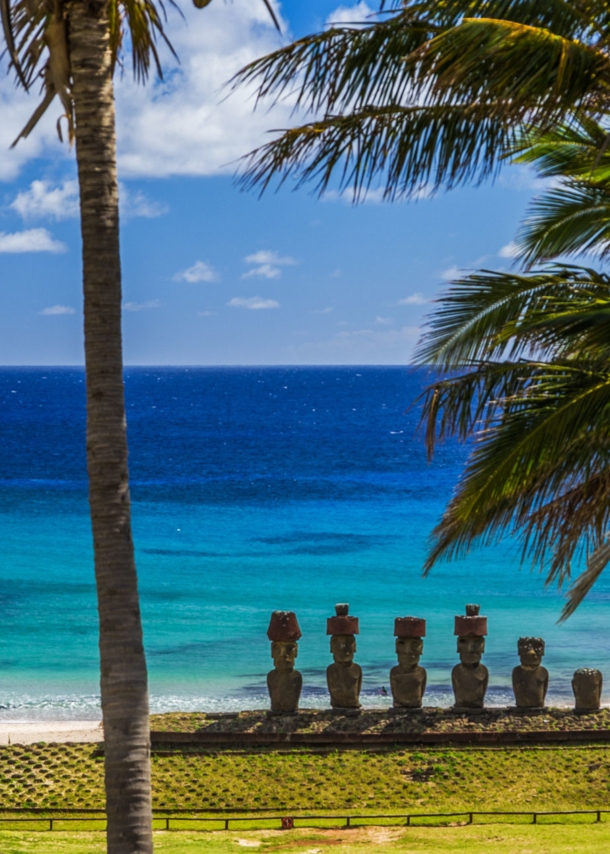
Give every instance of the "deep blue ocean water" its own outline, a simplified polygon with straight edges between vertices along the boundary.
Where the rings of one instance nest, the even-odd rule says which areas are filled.
[[[263,708],[267,703],[264,677],[271,664],[266,631],[271,609],[296,610],[303,633],[298,662],[305,683],[302,706],[327,705],[324,671],[331,659],[324,625],[336,602],[350,602],[350,612],[360,617],[357,658],[364,670],[363,703],[378,706],[390,704],[383,693],[394,658],[393,619],[407,613],[428,619],[423,664],[428,668],[427,704],[450,705],[450,669],[457,660],[452,618],[469,602],[479,602],[490,621],[485,660],[490,672],[490,704],[510,704],[510,672],[517,662],[516,645],[519,635],[539,634],[546,638],[551,702],[570,703],[570,675],[579,666],[599,667],[610,678],[610,572],[576,615],[565,624],[556,625],[563,598],[520,564],[519,548],[510,543],[475,550],[464,560],[439,566],[425,579],[421,574],[427,539],[452,491],[465,458],[465,448],[452,442],[442,445],[432,464],[427,463],[421,436],[416,435],[417,409],[405,411],[424,385],[426,373],[412,368],[139,368],[126,371],[133,520],[153,710]],[[80,369],[0,369],[0,716],[5,719],[98,717],[97,620],[86,488],[84,375]]]

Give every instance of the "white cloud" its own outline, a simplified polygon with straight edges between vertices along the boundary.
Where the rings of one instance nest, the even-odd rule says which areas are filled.
[[[15,210],[24,220],[51,218],[55,220],[60,220],[77,217],[79,213],[79,193],[78,182],[74,179],[66,179],[58,184],[42,180],[36,180],[31,183],[29,189],[20,192],[8,208]],[[163,215],[169,210],[164,204],[148,199],[144,193],[139,191],[132,192],[125,184],[121,183],[119,189],[121,216],[127,219],[138,217],[153,218]]]
[[[72,307],[63,305],[56,305],[48,307],[41,310],[38,314],[46,316],[71,315],[75,314],[76,310]]]
[[[408,297],[398,300],[397,305],[421,305],[425,304],[430,301],[419,292],[415,292]]]
[[[329,15],[326,21],[327,25],[341,25],[362,23],[367,20],[372,21],[371,17],[374,13],[367,3],[362,0],[353,6],[340,6]]]
[[[246,279],[251,277],[255,277],[271,279],[276,279],[281,277],[281,272],[280,268],[272,266],[268,264],[264,264],[251,269],[244,273],[241,278]]]
[[[40,252],[61,253],[67,251],[66,245],[59,241],[55,240],[49,232],[43,228],[37,228],[26,230],[21,232],[9,233],[0,232],[0,253],[29,253]]]
[[[268,128],[289,126],[299,120],[292,115],[293,99],[289,98],[271,110],[261,109],[254,112],[253,87],[241,87],[230,95],[225,85],[236,72],[253,60],[278,48],[286,38],[288,27],[282,22],[283,38],[278,34],[263,3],[250,0],[235,0],[231,3],[213,3],[202,11],[193,8],[191,3],[181,4],[186,23],[169,8],[168,34],[180,59],[179,66],[164,47],[160,49],[165,67],[165,80],[142,87],[127,72],[117,84],[117,114],[119,165],[123,175],[164,177],[170,175],[207,175],[234,172],[236,160],[268,139]]]
[[[280,303],[272,299],[265,299],[258,296],[247,298],[235,297],[228,301],[227,305],[232,307],[249,309],[250,310],[275,309],[280,307]]]
[[[556,177],[547,178],[539,176],[533,167],[522,164],[513,164],[502,170],[498,183],[505,188],[518,191],[535,191],[546,190],[551,188],[559,183],[560,179]]]
[[[195,264],[188,268],[175,274],[172,278],[176,281],[184,280],[190,283],[195,283],[203,281],[208,282],[217,281],[219,277],[215,270],[208,262],[198,261]]]
[[[319,310],[314,310],[314,312],[312,313],[319,314],[328,314],[332,312],[333,310],[333,306],[329,306]]]
[[[392,322],[392,318],[388,317],[377,316],[374,322],[378,325],[390,325]]]
[[[278,252],[267,250],[259,250],[259,251],[245,257],[245,262],[249,264],[261,264],[284,265],[296,265],[298,262],[293,258],[289,256],[280,256]]]
[[[502,258],[515,258],[519,255],[519,250],[515,241],[511,241],[500,249],[497,255]]]
[[[131,301],[124,303],[122,307],[124,311],[136,312],[154,309],[159,308],[161,305],[160,300],[156,299],[155,300],[151,300],[140,303]]]
[[[37,180],[33,181],[28,190],[20,191],[9,207],[14,210],[24,219],[50,218],[60,220],[78,216],[79,208],[78,184],[76,180],[68,179],[58,185],[54,186],[49,181]]]
[[[121,211],[121,216],[126,219],[137,218],[156,218],[169,212],[169,207],[164,203],[149,199],[142,191],[131,192],[125,184],[121,183],[119,187],[119,195]]]
[[[281,266],[293,266],[298,263],[295,259],[289,256],[280,256],[277,252],[268,250],[261,250],[250,255],[246,256],[244,260],[246,264],[256,265],[241,276],[245,279],[252,277],[257,277],[271,279],[276,279],[282,276]]]
[[[454,265],[440,272],[440,278],[444,281],[451,281],[460,278],[463,274],[464,270]]]
[[[201,311],[196,313],[198,314],[196,315],[203,317],[211,316],[215,316],[217,312],[211,311]]]
[[[270,111],[263,109],[253,112],[252,88],[241,87],[229,97],[224,85],[242,67],[277,48],[290,38],[289,27],[280,17],[283,35],[278,34],[262,1],[234,0],[230,3],[214,2],[201,11],[188,2],[180,4],[185,19],[168,4],[167,33],[180,59],[179,65],[164,45],[158,45],[165,72],[163,81],[150,81],[145,87],[134,81],[129,67],[115,78],[117,109],[118,156],[121,176],[162,177],[173,175],[207,175],[234,172],[234,161],[267,139],[269,127],[286,127],[297,122],[299,117],[292,116],[293,99],[289,98]],[[56,123],[63,110],[58,100],[54,101],[33,133],[9,152],[8,148],[28,120],[39,102],[38,90],[31,96],[16,88],[12,76],[5,75],[6,63],[2,61],[0,71],[0,180],[13,180],[28,160],[43,155],[72,162],[73,150],[57,139]]]

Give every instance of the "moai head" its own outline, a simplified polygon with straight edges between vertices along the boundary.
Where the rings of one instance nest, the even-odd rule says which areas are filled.
[[[355,637],[359,632],[359,621],[357,617],[348,615],[349,605],[344,603],[335,605],[336,615],[327,619],[327,635],[331,635],[330,650],[336,663],[346,667],[351,666],[356,650],[356,641]]]
[[[457,650],[462,664],[468,667],[473,667],[479,664],[485,648],[485,636],[487,632],[487,618],[479,615],[480,605],[466,605],[466,616],[459,615],[455,616],[454,633],[457,637]]]
[[[540,666],[545,652],[545,643],[543,639],[538,637],[521,637],[518,641],[518,652],[522,666],[529,669],[535,669]]]
[[[423,619],[412,617],[395,618],[394,634],[396,638],[396,651],[399,664],[404,671],[414,670],[418,665],[423,651],[423,638],[426,633],[426,623]]]
[[[293,670],[298,651],[298,640],[302,637],[295,612],[286,611],[273,611],[266,636],[271,640],[271,656],[274,662],[275,669],[281,672],[288,672]]]
[[[288,672],[294,669],[295,661],[298,655],[298,644],[293,641],[273,641],[271,647],[271,656],[273,660],[275,669],[282,672]]]

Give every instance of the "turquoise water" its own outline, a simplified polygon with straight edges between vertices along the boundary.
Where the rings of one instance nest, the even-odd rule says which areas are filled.
[[[427,704],[451,704],[449,673],[456,660],[453,618],[469,602],[479,602],[490,621],[485,660],[490,672],[489,704],[511,702],[510,679],[519,635],[538,634],[546,638],[551,703],[571,703],[570,678],[577,666],[597,667],[606,673],[610,655],[607,613],[610,585],[606,578],[568,624],[556,625],[563,598],[526,569],[519,570],[519,551],[511,544],[476,550],[463,561],[437,567],[427,579],[420,576],[428,536],[450,494],[465,457],[464,447],[444,444],[433,464],[427,464],[420,436],[414,436],[417,411],[404,411],[426,381],[423,371],[400,368],[171,369],[130,369],[126,375],[134,527],[153,710],[234,709],[266,706],[265,675],[271,665],[266,630],[271,609],[295,609],[302,628],[298,665],[304,676],[303,706],[326,706],[324,671],[330,659],[324,621],[343,600],[360,619],[357,659],[364,669],[363,703],[375,706],[390,704],[382,692],[394,661],[393,619],[408,613],[428,619],[423,663],[428,669]],[[4,369],[0,373],[0,717],[4,719],[98,718],[96,609],[87,503],[84,449],[84,378],[81,370]]]

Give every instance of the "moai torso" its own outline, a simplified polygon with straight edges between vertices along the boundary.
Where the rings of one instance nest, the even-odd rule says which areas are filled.
[[[601,672],[596,669],[583,668],[576,671],[573,676],[572,683],[575,699],[575,709],[579,711],[595,711],[600,709],[601,705],[601,696],[603,680]]]
[[[326,670],[328,690],[330,694],[331,706],[335,708],[355,709],[360,707],[359,698],[362,682],[362,669],[357,663],[351,663],[348,667],[338,663],[332,663]]]
[[[420,708],[422,704],[422,700],[426,685],[427,677],[426,670],[422,667],[418,665],[412,671],[405,671],[399,664],[391,669],[390,674],[390,683],[395,707],[412,708]]]
[[[452,683],[455,699],[455,706],[461,708],[474,708],[478,709],[484,707],[484,700],[488,684],[489,675],[486,666],[480,663],[474,666],[465,665],[461,663],[454,666],[452,673]]]
[[[516,704],[517,708],[543,708],[545,703],[546,694],[548,686],[548,671],[543,665],[533,669],[519,665],[513,669],[512,676],[512,681]]]
[[[269,672],[267,676],[267,684],[271,702],[271,711],[276,713],[285,714],[294,714],[297,710],[302,688],[302,676],[300,672],[294,669],[287,672],[275,670]]]

